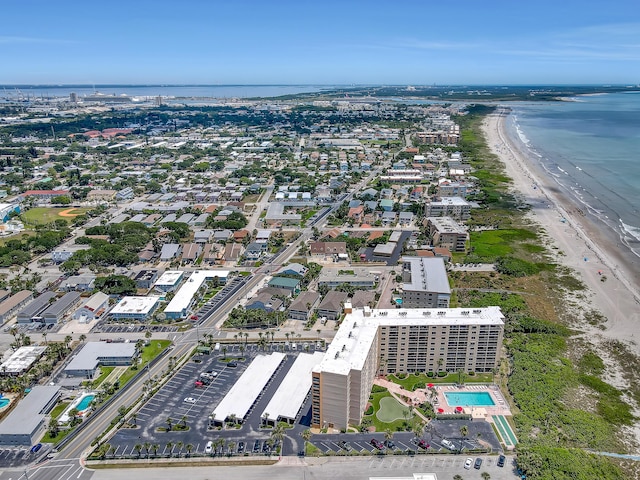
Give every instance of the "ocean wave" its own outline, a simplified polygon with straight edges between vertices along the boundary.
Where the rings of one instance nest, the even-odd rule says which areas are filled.
[[[520,129],[519,125],[516,125],[516,131],[521,142],[528,146],[530,145],[530,141],[526,136],[522,130]]]
[[[640,241],[640,227],[636,227],[631,225],[626,224],[621,220],[620,219],[620,224],[623,231],[625,233],[629,235],[639,241]]]

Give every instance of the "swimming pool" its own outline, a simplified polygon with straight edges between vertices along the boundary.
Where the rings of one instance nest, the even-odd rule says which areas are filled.
[[[7,406],[10,402],[11,401],[7,398],[0,398],[0,408]]]
[[[91,402],[95,397],[94,395],[86,395],[86,396],[82,398],[78,405],[77,404],[76,409],[80,412],[86,410]]]
[[[489,392],[444,392],[445,397],[449,406],[460,406],[464,407],[473,406],[494,406],[495,404]]]

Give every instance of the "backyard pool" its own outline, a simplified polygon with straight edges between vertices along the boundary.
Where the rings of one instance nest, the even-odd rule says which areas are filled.
[[[477,406],[479,407],[494,406],[495,404],[489,392],[484,392],[444,392],[445,397],[449,406],[457,406],[466,407]]]
[[[89,406],[91,402],[95,397],[96,396],[89,394],[91,395],[88,395],[84,396],[78,404],[76,408],[79,412],[86,410]]]
[[[10,402],[11,401],[7,398],[0,398],[0,408],[7,406]]]

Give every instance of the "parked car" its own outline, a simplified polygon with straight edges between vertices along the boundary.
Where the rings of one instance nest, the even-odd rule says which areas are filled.
[[[380,450],[384,450],[384,444],[380,441],[374,438],[370,442],[376,449]]]
[[[256,440],[254,443],[253,447],[253,451],[254,453],[258,453],[260,450],[260,440]]]
[[[243,453],[245,449],[245,443],[242,441],[241,440],[238,444],[237,448],[237,452],[239,453]]]
[[[207,454],[211,454],[213,450],[213,445],[212,441],[208,441],[205,447],[205,453]]]
[[[194,404],[196,403],[196,399],[192,397],[186,397],[184,400],[185,403]]]
[[[497,462],[497,466],[500,467],[504,467],[506,458],[505,455],[500,455]]]
[[[471,458],[467,458],[465,462],[464,467],[466,469],[470,469],[473,464],[473,459]]]
[[[342,449],[348,452],[348,451],[352,450],[352,448],[347,442],[343,440],[344,441],[340,441],[338,444],[340,447]]]
[[[37,453],[42,447],[42,443],[39,443],[31,447],[30,451],[32,452],[30,453]]]
[[[428,443],[423,439],[419,439],[418,442],[418,446],[421,448],[426,450],[426,449],[430,448],[430,444]]]
[[[443,439],[440,443],[446,448],[450,450],[456,450],[456,447],[454,443],[453,442],[446,439]]]
[[[474,468],[479,470],[481,467],[483,461],[482,460],[479,456],[478,459],[477,457],[474,464]]]
[[[235,361],[231,361],[226,364],[230,367],[234,367],[233,368],[237,367],[237,362]]]
[[[391,440],[386,440],[384,443],[385,447],[389,449],[394,449],[396,447],[395,443]]]

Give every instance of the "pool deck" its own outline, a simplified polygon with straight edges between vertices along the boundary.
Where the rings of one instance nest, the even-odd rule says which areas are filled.
[[[462,407],[465,414],[471,415],[473,419],[481,419],[491,423],[493,422],[492,415],[512,416],[510,409],[501,393],[497,385],[476,384],[457,385],[435,385],[431,390],[430,388],[418,389],[412,392],[404,389],[402,386],[383,378],[376,378],[374,383],[381,386],[398,395],[406,397],[412,400],[413,405],[419,405],[425,402],[431,402],[437,415],[442,416],[456,414],[456,410],[457,405],[448,405],[444,392],[453,393],[471,393],[488,392],[495,404],[494,406]]]

